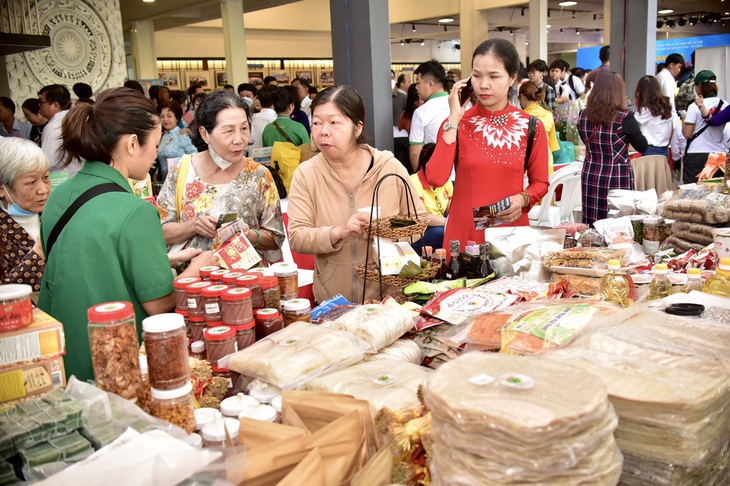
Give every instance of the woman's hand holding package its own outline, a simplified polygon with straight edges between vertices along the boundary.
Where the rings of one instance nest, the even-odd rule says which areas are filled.
[[[522,210],[524,203],[524,199],[520,193],[516,195],[510,196],[510,207],[498,213],[497,212],[497,217],[502,221],[508,224],[514,223],[520,218],[522,214]]]
[[[216,237],[216,229],[217,219],[212,216],[208,215],[202,214],[189,221],[195,235],[196,234],[212,239]]]

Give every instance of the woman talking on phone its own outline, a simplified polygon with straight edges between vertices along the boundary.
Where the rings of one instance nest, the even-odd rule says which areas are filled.
[[[478,45],[473,54],[470,79],[456,82],[449,96],[450,114],[439,131],[436,148],[426,168],[426,176],[429,183],[437,187],[442,186],[448,179],[456,163],[456,181],[449,214],[445,227],[444,242],[451,240],[485,242],[484,231],[475,229],[473,209],[505,200],[505,207],[495,215],[505,225],[524,226],[529,225],[528,210],[546,194],[548,186],[548,146],[544,126],[539,120],[533,118],[534,136],[529,140],[531,116],[508,103],[508,93],[518,74],[520,63],[518,54],[513,44],[503,39],[490,39]],[[467,81],[473,88],[476,104],[467,110],[468,94]],[[525,170],[530,184],[524,188]]]

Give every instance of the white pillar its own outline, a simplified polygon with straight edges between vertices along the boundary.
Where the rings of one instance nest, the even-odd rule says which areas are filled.
[[[547,23],[547,0],[530,0],[529,5],[529,56],[531,62],[536,60],[541,59],[547,62],[548,48]]]
[[[154,22],[150,20],[141,20],[132,22],[131,33],[131,39],[132,53],[134,64],[135,77],[138,79],[157,79],[158,75],[156,57],[155,39],[154,30]]]
[[[246,49],[246,42],[243,17],[243,0],[221,0],[221,11],[223,28],[224,46],[226,62],[226,68],[229,84],[236,86],[241,83],[248,82],[247,54]]]
[[[468,76],[472,69],[471,59],[474,49],[482,42],[489,38],[487,11],[481,11],[477,9],[478,0],[460,0],[460,49],[462,77]]]

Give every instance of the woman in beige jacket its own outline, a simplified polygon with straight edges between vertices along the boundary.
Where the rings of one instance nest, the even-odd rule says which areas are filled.
[[[426,211],[402,164],[389,151],[379,151],[366,144],[363,131],[365,112],[363,100],[353,87],[339,86],[323,90],[312,103],[312,138],[321,153],[299,166],[294,174],[289,195],[289,235],[291,247],[298,253],[315,255],[314,294],[319,303],[339,293],[351,301],[358,302],[362,299],[363,282],[355,272],[355,265],[365,261],[368,239],[360,224],[369,220],[369,213],[358,213],[357,209],[370,206],[375,187],[384,175],[394,173],[404,178],[414,196],[417,214],[425,215]],[[382,217],[407,213],[407,194],[404,184],[396,177],[390,177],[379,187],[379,204]],[[377,282],[368,282],[365,299],[379,298],[379,286]]]

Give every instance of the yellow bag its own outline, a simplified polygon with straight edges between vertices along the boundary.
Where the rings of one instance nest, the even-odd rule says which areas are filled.
[[[300,148],[292,143],[275,141],[273,147],[271,158],[271,167],[278,171],[287,193],[289,192],[293,174],[300,162],[302,153]],[[280,194],[280,197],[286,197],[286,194]]]

